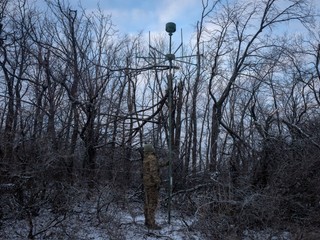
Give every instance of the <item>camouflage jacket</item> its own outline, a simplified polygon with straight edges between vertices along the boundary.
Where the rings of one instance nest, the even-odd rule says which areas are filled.
[[[156,156],[154,151],[144,151],[143,166],[143,181],[145,186],[148,187],[155,186],[159,186],[161,182],[159,171],[159,165],[158,160]]]

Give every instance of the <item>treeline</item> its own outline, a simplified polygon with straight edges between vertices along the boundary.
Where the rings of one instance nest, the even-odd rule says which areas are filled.
[[[139,186],[141,182],[139,149],[146,142],[154,144],[160,158],[167,159],[167,145],[170,140],[173,147],[174,202],[185,201],[182,208],[197,215],[201,224],[193,226],[207,232],[209,236],[220,237],[237,223],[237,230],[255,226],[272,226],[287,222],[305,226],[318,225],[319,201],[320,134],[319,130],[320,82],[320,52],[317,9],[307,0],[285,1],[202,1],[202,10],[195,28],[195,36],[184,48],[184,54],[196,57],[184,59],[194,64],[173,63],[180,68],[174,71],[173,106],[173,130],[170,136],[168,126],[168,70],[154,67],[159,52],[150,51],[143,34],[132,36],[119,33],[113,24],[111,16],[100,11],[89,13],[84,10],[74,10],[64,1],[47,1],[45,10],[35,7],[26,0],[5,0],[0,2],[0,168],[1,192],[13,191],[18,202],[29,213],[36,210],[40,201],[57,203],[64,185],[80,185],[92,190],[109,181],[124,190]],[[162,52],[167,53],[167,40],[157,36],[152,45]]]

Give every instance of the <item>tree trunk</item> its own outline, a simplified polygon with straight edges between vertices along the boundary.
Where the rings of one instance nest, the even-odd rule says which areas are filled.
[[[217,163],[218,159],[218,142],[220,130],[219,125],[220,127],[220,123],[222,116],[222,111],[221,106],[217,106],[215,103],[213,106],[212,113],[211,132],[211,141],[209,169],[210,172],[213,172],[218,170],[217,167],[218,167]]]

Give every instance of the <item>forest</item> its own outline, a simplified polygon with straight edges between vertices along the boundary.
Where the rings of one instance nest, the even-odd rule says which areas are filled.
[[[171,195],[168,199],[168,167],[161,168],[160,212],[170,205],[174,214],[178,215],[187,232],[198,232],[202,237],[185,239],[244,239],[244,233],[250,231],[287,231],[291,237],[278,239],[317,239],[320,235],[320,103],[320,42],[319,7],[314,0],[198,0],[201,7],[192,38],[184,41],[175,56],[184,61],[174,61],[171,69],[167,61],[159,62],[162,54],[170,52],[167,33],[152,35],[148,42],[148,29],[135,35],[119,32],[112,20],[112,16],[103,11],[74,10],[66,0],[45,1],[45,10],[27,0],[0,0],[0,238],[7,239],[70,239],[79,239],[66,230],[72,216],[79,210],[74,207],[86,202],[95,205],[91,220],[104,227],[110,239],[127,239],[121,218],[117,218],[117,211],[143,211],[142,161],[141,150],[145,143],[154,145],[159,161],[167,161],[170,154],[173,182]],[[45,223],[40,224],[38,218],[45,215]],[[174,49],[180,44],[178,39],[173,42]]]

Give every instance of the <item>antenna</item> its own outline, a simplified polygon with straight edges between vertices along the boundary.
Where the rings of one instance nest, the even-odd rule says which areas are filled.
[[[173,65],[173,62],[186,63],[184,64],[198,65],[184,60],[186,58],[192,58],[198,55],[193,55],[183,56],[183,41],[182,28],[181,31],[181,43],[173,53],[172,50],[172,36],[176,31],[176,24],[172,22],[168,22],[165,27],[165,29],[169,36],[169,52],[165,54],[160,51],[151,45],[151,37],[149,31],[149,52],[148,57],[139,57],[144,59],[149,65],[148,69],[161,70],[169,70],[168,79],[168,116],[168,126],[169,130],[168,137],[168,152],[169,156],[168,179],[168,223],[171,224],[171,212],[172,190],[173,183],[172,172],[173,150],[173,136],[174,132],[172,110],[173,112],[173,77],[172,70],[180,67]],[[175,55],[181,48],[181,56],[177,57]],[[168,61],[169,65],[164,64]]]

